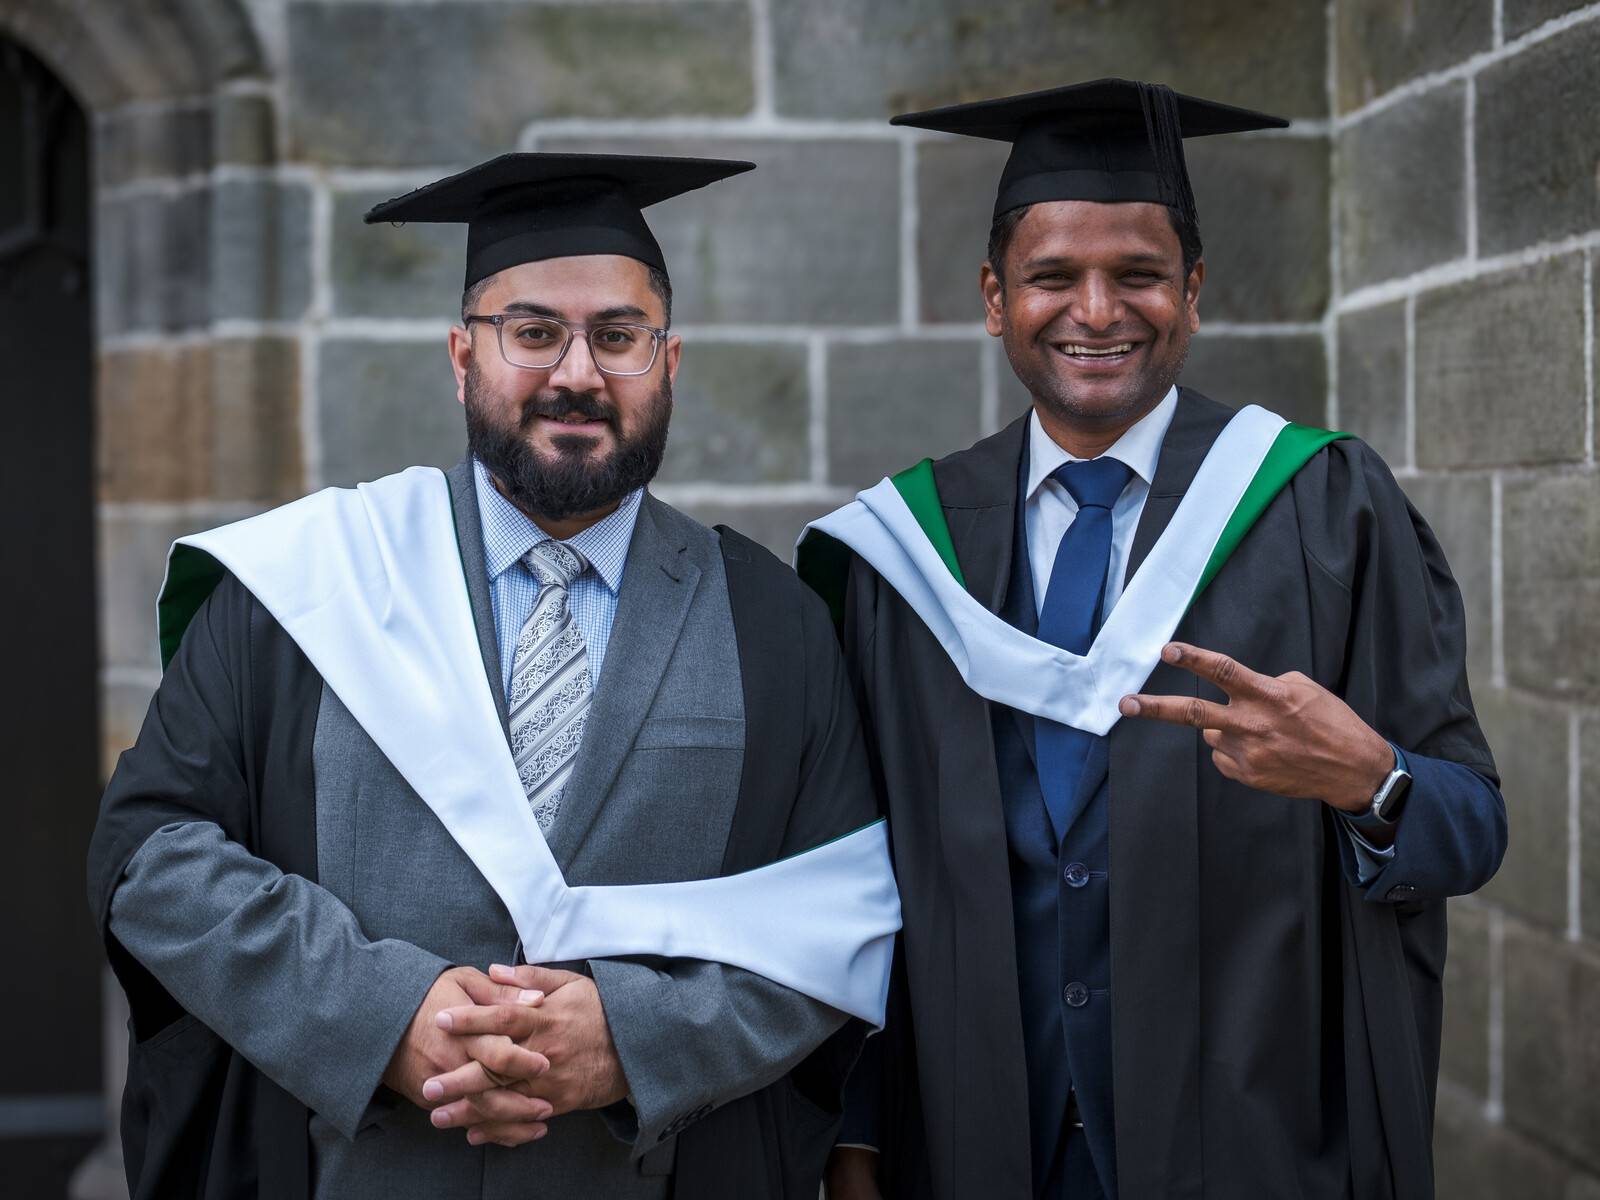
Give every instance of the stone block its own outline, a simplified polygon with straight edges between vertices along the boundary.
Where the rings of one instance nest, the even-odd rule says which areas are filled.
[[[1336,0],[1335,8],[1338,105],[1343,112],[1356,108],[1414,77],[1447,68],[1492,45],[1493,0],[1410,0],[1402,5],[1389,0]]]
[[[1503,490],[1504,643],[1507,674],[1512,682],[1528,689],[1592,701],[1600,695],[1600,578],[1600,477],[1588,473],[1506,481]]]
[[[1199,305],[1204,318],[1244,322],[1320,321],[1329,295],[1329,142],[1322,138],[1276,137],[1213,137],[1190,140],[1185,147],[1203,235],[1207,271]]]
[[[222,339],[212,346],[210,496],[215,499],[285,502],[305,492],[301,424],[300,349],[298,341],[284,338]]]
[[[971,444],[980,436],[980,343],[976,341],[944,342],[910,339],[879,344],[831,346],[827,366],[827,435],[829,483],[865,486],[926,456],[936,458]]]
[[[1437,537],[1461,595],[1466,618],[1468,679],[1476,692],[1486,692],[1492,681],[1493,612],[1492,607],[1492,484],[1486,476],[1428,475],[1403,479],[1404,491]]]
[[[917,224],[916,231],[920,319],[932,322],[982,322],[984,313],[978,274],[987,254],[987,243],[999,177],[1010,148],[1006,144],[977,139],[928,140],[916,146]]]
[[[1578,460],[1584,455],[1585,395],[1583,331],[1583,255],[1573,254],[1426,293],[1417,299],[1415,342],[1416,451],[1419,468],[1536,464]]]
[[[571,117],[614,118],[744,114],[753,102],[749,6],[733,0],[688,0],[667,4],[635,0],[596,6],[580,2],[513,3],[461,0],[450,4],[293,3],[288,10],[289,93],[296,99],[289,117],[290,157],[343,165],[433,165],[474,161],[516,148],[520,130],[532,120]]]
[[[848,502],[852,494],[842,490],[836,497],[821,497],[809,502],[759,500],[744,504],[693,502],[680,505],[690,516],[708,526],[726,524],[765,547],[785,563],[791,562],[794,544],[801,531],[808,523]],[[670,489],[665,496],[672,503]]]
[[[213,158],[218,164],[249,166],[269,166],[278,160],[277,118],[274,104],[267,96],[225,93],[216,97],[213,124]]]
[[[1580,722],[1579,733],[1580,752],[1579,763],[1580,887],[1580,929],[1590,945],[1600,944],[1600,713],[1589,712]]]
[[[396,189],[335,192],[333,199],[331,250],[332,307],[338,316],[458,319],[463,289],[466,239],[465,227],[447,224],[363,225],[361,216],[375,204],[392,197]]]
[[[110,188],[141,180],[178,178],[207,170],[212,164],[212,113],[208,108],[132,107],[105,113],[96,123],[94,160],[99,187]]]
[[[1544,23],[1584,6],[1589,0],[1504,0],[1503,26],[1506,39],[1514,39]]]
[[[456,388],[441,330],[440,339],[426,342],[331,339],[321,344],[318,357],[317,425],[322,454],[321,485],[347,485],[380,477],[417,463],[447,468],[461,460],[466,443],[463,411],[455,398]]]
[[[1579,1200],[1579,1193],[1567,1189],[1582,1185],[1561,1159],[1519,1133],[1485,1117],[1482,1100],[1443,1081],[1438,1088],[1434,1136],[1435,1195],[1450,1200],[1500,1200],[1508,1195],[1524,1200]]]
[[[893,142],[783,139],[775,141],[711,139],[540,139],[540,150],[724,157],[759,162],[759,170],[651,207],[648,217],[673,279],[675,323],[807,323],[839,325],[890,323],[899,319],[899,149]]]
[[[101,509],[98,519],[97,565],[101,664],[110,667],[159,670],[155,617],[155,607],[171,543],[181,536],[220,525],[243,515],[235,511],[215,511],[193,508],[156,514]]]
[[[1474,697],[1479,719],[1498,766],[1509,824],[1509,846],[1500,870],[1482,894],[1528,921],[1552,930],[1565,929],[1567,917],[1568,807],[1568,730],[1565,710],[1518,695],[1484,688]]]
[[[660,477],[665,482],[709,481],[739,483],[802,481],[808,477],[810,408],[806,346],[698,342],[685,348],[674,389],[674,408],[667,452]]]
[[[158,346],[102,353],[99,358],[96,415],[97,490],[100,501],[174,501],[202,497],[209,485],[212,414],[208,401],[211,376],[210,346],[202,342],[172,347]]]
[[[1112,5],[1100,0],[1060,0],[1045,7],[1032,0],[918,0],[892,4],[874,0],[772,0],[777,106],[784,115],[880,119],[897,112],[1057,86],[1067,81],[1111,75],[1165,81],[1180,91],[1292,116],[1326,115],[1326,20],[1323,8],[1312,4],[1261,5],[1246,17],[1232,0],[1156,0],[1138,5]]]
[[[1600,958],[1593,949],[1508,923],[1505,935],[1504,1091],[1506,1124],[1556,1147],[1592,1171],[1600,1170],[1600,1024],[1593,1018],[1600,1009]]]
[[[1340,427],[1365,439],[1395,468],[1408,465],[1405,402],[1407,364],[1405,303],[1397,303],[1341,315],[1338,324],[1338,382]]]
[[[211,271],[209,231],[212,199],[209,187],[188,187],[172,195],[149,193],[118,196],[98,204],[95,215],[96,334],[103,337],[136,332],[176,332],[206,324],[212,317],[210,294]]]
[[[1600,109],[1600,22],[1590,21],[1485,69],[1478,77],[1475,128],[1480,253],[1493,254],[1600,228],[1600,132],[1594,121],[1580,117]]]
[[[311,299],[311,201],[308,187],[295,183],[230,180],[218,184],[213,192],[211,236],[213,273],[211,287],[213,319],[296,320],[306,312]]]
[[[1383,109],[1347,128],[1337,139],[1334,182],[1339,210],[1342,286],[1347,292],[1463,256],[1467,250],[1467,202],[1465,196],[1465,85],[1452,83]]]
[[[1188,359],[1180,375],[1180,382],[1234,408],[1257,403],[1291,420],[1319,426],[1326,425],[1327,386],[1325,348],[1321,336],[1313,334],[1246,336],[1207,333],[1203,330],[1192,340]]]
[[[1470,900],[1454,899],[1448,903],[1449,943],[1443,986],[1444,1000],[1441,1075],[1482,1100],[1488,1097],[1489,992],[1489,924],[1486,909]]]

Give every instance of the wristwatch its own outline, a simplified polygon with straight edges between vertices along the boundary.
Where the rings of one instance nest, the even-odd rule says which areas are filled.
[[[1371,806],[1362,813],[1349,815],[1348,819],[1355,828],[1365,831],[1390,830],[1398,821],[1412,782],[1405,759],[1399,748],[1391,743],[1395,758],[1395,765],[1372,798]]]

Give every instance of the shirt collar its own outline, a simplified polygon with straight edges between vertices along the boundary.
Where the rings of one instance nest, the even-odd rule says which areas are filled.
[[[1105,453],[1129,466],[1147,485],[1152,482],[1162,445],[1176,409],[1177,389],[1174,385],[1159,404],[1126,431]],[[1029,414],[1029,468],[1025,501],[1032,500],[1045,480],[1062,464],[1079,460],[1059,446],[1044,430],[1035,410]]]
[[[474,457],[473,464],[486,567],[489,579],[493,581],[526,555],[531,548],[551,537],[497,490],[485,465]],[[642,487],[627,494],[613,512],[564,542],[584,556],[603,583],[614,595],[619,591],[629,546],[644,493]]]

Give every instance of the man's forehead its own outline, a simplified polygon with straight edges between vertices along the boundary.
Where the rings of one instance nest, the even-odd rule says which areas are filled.
[[[1181,245],[1167,209],[1162,204],[1139,202],[1103,202],[1072,200],[1044,202],[1032,206],[1018,225],[1013,244],[1030,256],[1040,251],[1053,252],[1092,247],[1102,251],[1109,248],[1132,254],[1181,252]]]
[[[553,310],[567,309],[579,313],[631,306],[651,311],[657,306],[646,265],[635,258],[618,255],[587,255],[555,258],[520,264],[500,271],[489,279],[483,300],[500,306],[514,301],[532,303]]]

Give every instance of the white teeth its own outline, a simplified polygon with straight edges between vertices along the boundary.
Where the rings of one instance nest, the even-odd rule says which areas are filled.
[[[1077,356],[1109,356],[1129,352],[1132,348],[1132,343],[1124,343],[1107,348],[1095,348],[1074,344],[1069,344],[1064,348],[1067,354]]]

